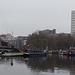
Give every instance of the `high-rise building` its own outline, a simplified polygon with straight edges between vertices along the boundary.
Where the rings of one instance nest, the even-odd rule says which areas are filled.
[[[71,14],[71,35],[74,36],[75,36],[75,11],[72,11]]]

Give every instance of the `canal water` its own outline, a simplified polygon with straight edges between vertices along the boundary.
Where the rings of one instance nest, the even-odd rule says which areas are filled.
[[[17,57],[0,57],[0,75],[75,75],[75,57],[71,57],[56,55],[49,55],[45,57],[39,57],[33,58],[35,57],[31,58]]]

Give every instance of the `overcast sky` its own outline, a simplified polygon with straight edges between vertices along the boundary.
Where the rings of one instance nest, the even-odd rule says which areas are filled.
[[[57,33],[70,33],[71,31],[71,11],[74,10],[75,10],[75,0],[0,0],[0,34],[12,33],[13,30],[14,36],[18,36],[22,35],[20,36],[24,35],[25,36],[31,34],[37,30],[43,30],[48,29],[53,30],[51,29],[56,29]]]

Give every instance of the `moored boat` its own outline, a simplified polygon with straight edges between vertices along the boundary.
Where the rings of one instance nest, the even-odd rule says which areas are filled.
[[[45,56],[47,54],[46,50],[25,50],[24,54],[23,55],[24,57],[37,56]]]
[[[58,53],[61,55],[68,55],[68,51],[64,50],[63,50]]]
[[[75,50],[71,50],[68,52],[68,56],[75,56]]]

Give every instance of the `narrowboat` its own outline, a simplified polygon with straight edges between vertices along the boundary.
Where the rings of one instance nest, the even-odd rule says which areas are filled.
[[[68,52],[68,56],[75,56],[75,50],[71,50]]]
[[[47,54],[46,50],[25,50],[24,54],[23,55],[24,57],[37,56],[45,56]]]
[[[63,50],[58,53],[61,55],[67,55],[68,53],[68,51],[64,50]]]

